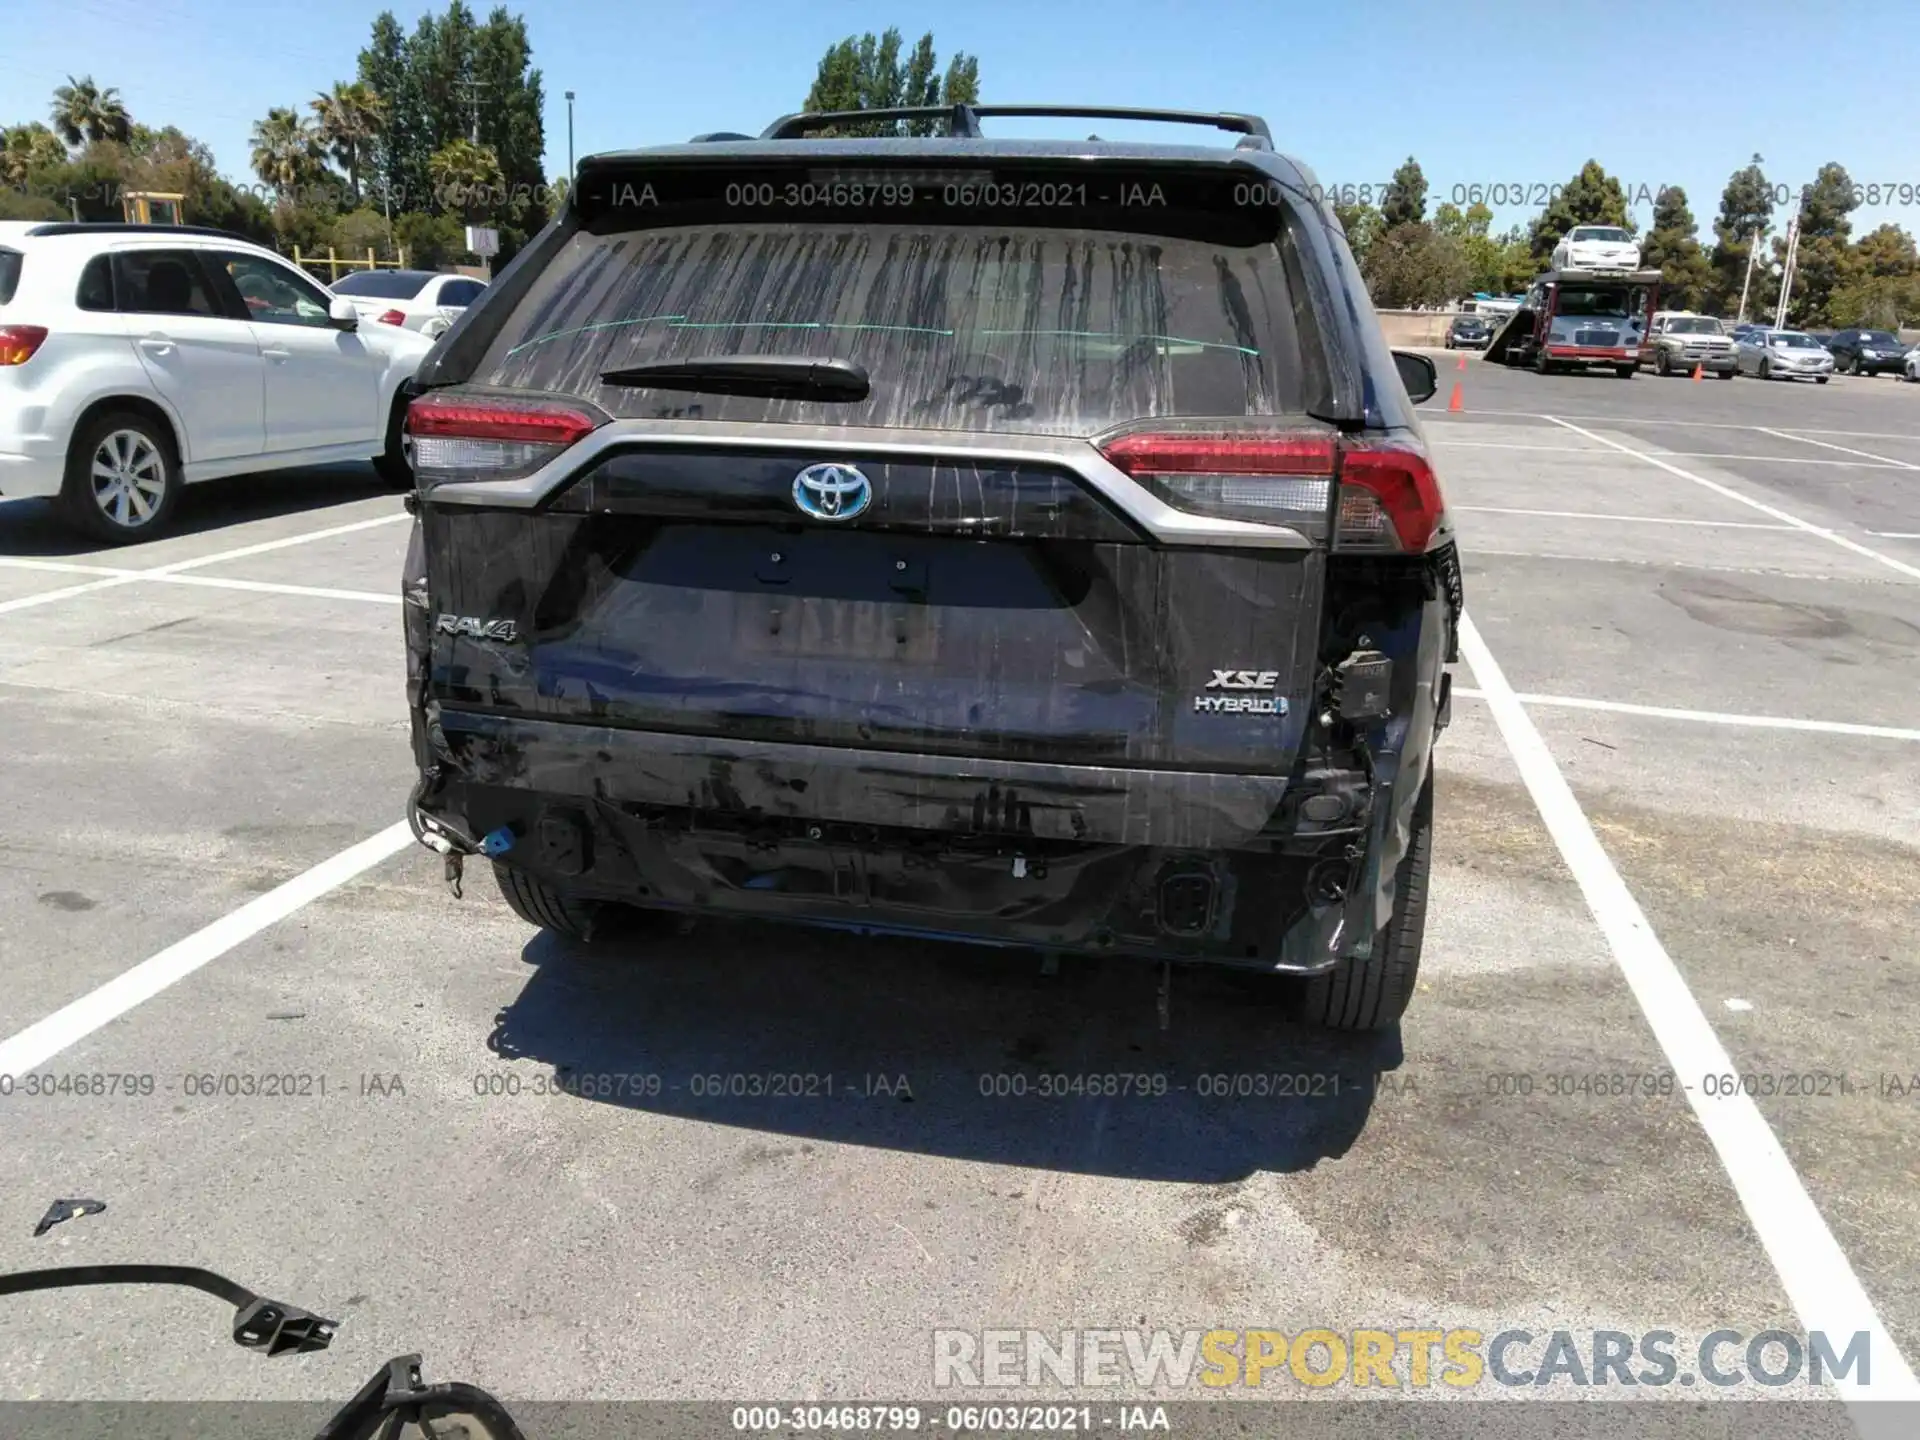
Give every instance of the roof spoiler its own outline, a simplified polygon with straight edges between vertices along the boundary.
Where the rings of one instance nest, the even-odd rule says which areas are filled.
[[[765,140],[795,139],[836,125],[907,120],[946,120],[950,138],[984,138],[978,122],[981,117],[1052,117],[1195,124],[1240,134],[1255,143],[1242,142],[1237,148],[1273,149],[1272,136],[1266,121],[1259,116],[1230,112],[1207,112],[1119,107],[1047,105],[985,105],[964,103],[944,106],[897,107],[872,110],[794,113],[773,122],[759,138]]]

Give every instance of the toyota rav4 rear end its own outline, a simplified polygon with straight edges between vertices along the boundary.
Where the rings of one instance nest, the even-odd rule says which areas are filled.
[[[1377,1028],[1399,1018],[1417,971],[1432,828],[1431,744],[1443,726],[1462,593],[1451,528],[1401,374],[1431,383],[1431,363],[1388,352],[1339,227],[1305,168],[1276,154],[1251,116],[1188,117],[1244,133],[1236,149],[990,140],[978,134],[978,108],[939,112],[954,133],[930,138],[804,139],[820,117],[790,117],[766,134],[587,159],[563,215],[519,255],[422,368],[409,420],[418,516],[404,586],[419,838],[450,858],[490,857],[509,903],[531,923],[581,936],[617,904],[1297,974],[1309,1015],[1337,1028]]]

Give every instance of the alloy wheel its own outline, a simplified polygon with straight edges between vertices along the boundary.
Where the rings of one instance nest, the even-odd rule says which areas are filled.
[[[91,489],[96,506],[113,525],[125,529],[136,529],[151,519],[164,498],[168,481],[165,459],[152,439],[137,430],[123,429],[110,432],[95,449],[90,466]]]

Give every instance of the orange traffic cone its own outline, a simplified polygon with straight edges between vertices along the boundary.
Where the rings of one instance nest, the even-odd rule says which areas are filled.
[[[1697,363],[1692,376],[1693,381],[1699,382],[1703,380],[1703,365]]]
[[[1464,353],[1460,353],[1457,358],[1457,362],[1456,369],[1464,372],[1467,368],[1467,360]]]
[[[1463,385],[1456,381],[1451,394],[1448,406],[1449,412],[1459,412],[1464,410],[1463,397]]]

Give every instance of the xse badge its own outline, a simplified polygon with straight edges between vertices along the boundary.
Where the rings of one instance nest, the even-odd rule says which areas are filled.
[[[1251,714],[1283,716],[1289,714],[1287,697],[1271,694],[1279,682],[1279,672],[1271,670],[1215,669],[1202,694],[1194,696],[1195,712]]]

